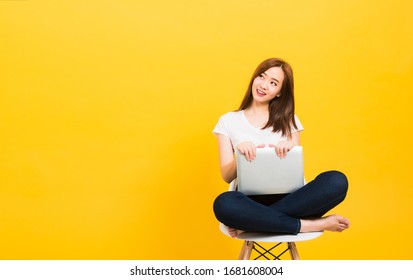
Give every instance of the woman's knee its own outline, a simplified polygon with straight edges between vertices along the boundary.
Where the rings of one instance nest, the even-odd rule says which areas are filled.
[[[225,219],[225,217],[230,216],[234,213],[239,213],[238,204],[237,202],[243,194],[237,191],[229,191],[221,194],[216,198],[213,205],[213,209],[216,217],[220,220]]]
[[[346,175],[339,171],[334,170],[332,171],[328,171],[320,174],[319,176],[328,184],[329,188],[330,189],[335,192],[345,195],[347,193],[348,189],[348,181]]]

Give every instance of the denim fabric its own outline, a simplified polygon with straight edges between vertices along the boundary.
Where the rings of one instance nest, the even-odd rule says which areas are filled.
[[[346,196],[348,187],[348,182],[346,176],[342,173],[338,171],[328,171],[318,175],[315,179],[296,191],[284,196],[277,196],[274,202],[266,205],[259,202],[252,196],[247,196],[240,192],[236,191],[232,191],[224,192],[215,199],[213,207],[216,218],[225,225],[239,230],[291,234],[298,234],[301,226],[300,219],[320,217],[343,201]]]

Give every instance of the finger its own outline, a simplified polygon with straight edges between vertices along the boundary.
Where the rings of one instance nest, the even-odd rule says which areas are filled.
[[[255,159],[256,155],[256,150],[255,146],[251,144],[249,148],[250,149],[251,157],[250,159],[251,161]]]
[[[288,153],[291,149],[291,147],[287,146],[283,148],[283,156],[286,157]]]
[[[265,144],[261,144],[256,147],[257,148],[264,148],[265,146]]]
[[[280,157],[283,158],[285,157],[285,153],[284,148],[280,148]]]
[[[251,144],[250,147],[253,157],[254,159],[256,155],[256,149],[255,145]]]
[[[283,150],[283,157],[285,158],[288,152],[288,148],[286,147],[284,147]]]
[[[253,158],[253,149],[252,151],[251,147],[248,146],[247,148],[246,146],[245,155],[248,161],[251,161]]]
[[[248,150],[244,147],[240,147],[239,149],[242,154],[244,155],[247,160],[248,160],[249,155],[248,154]]]
[[[281,158],[282,157],[282,153],[280,147],[276,146],[275,145],[275,149],[277,156]]]
[[[249,161],[250,159],[250,151],[248,145],[243,145],[242,148],[243,149],[245,158]]]
[[[284,147],[283,150],[283,158],[285,158],[286,157],[288,152],[288,148],[286,147]]]
[[[249,149],[247,152],[247,160],[250,161],[251,161],[253,156],[252,155],[251,151]]]

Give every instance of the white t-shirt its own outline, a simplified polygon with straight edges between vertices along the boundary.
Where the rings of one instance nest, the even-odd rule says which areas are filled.
[[[213,131],[214,134],[222,134],[227,136],[230,138],[233,148],[237,147],[241,143],[246,141],[250,141],[257,145],[263,144],[267,145],[272,144],[277,144],[280,140],[285,140],[288,138],[286,136],[282,137],[281,132],[272,133],[272,127],[266,128],[265,130],[255,127],[250,123],[245,115],[243,110],[227,113],[221,116]],[[301,131],[303,130],[303,127],[299,120],[297,116],[294,116],[297,127],[297,129],[292,128],[292,132]]]

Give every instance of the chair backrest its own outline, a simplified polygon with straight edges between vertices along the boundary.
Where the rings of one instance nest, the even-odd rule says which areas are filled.
[[[291,193],[304,185],[304,173],[303,150],[301,146],[296,146],[288,152],[286,157],[281,159],[276,154],[274,148],[257,148],[256,153],[256,157],[252,162],[248,161],[244,155],[239,153],[239,151],[236,152],[237,170],[238,190],[248,195],[273,194],[278,194]]]

